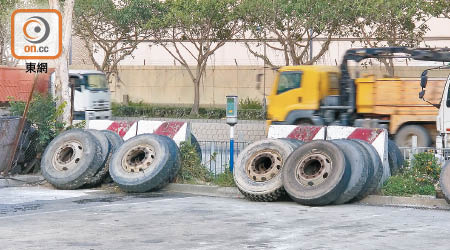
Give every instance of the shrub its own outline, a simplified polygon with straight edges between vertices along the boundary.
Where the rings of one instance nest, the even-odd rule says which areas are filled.
[[[435,186],[438,184],[441,167],[435,156],[431,153],[420,153],[415,155],[414,154],[414,159],[410,164],[405,164],[410,166],[405,167],[403,172],[398,175],[390,177],[382,189],[382,194],[396,196],[409,196],[417,194],[420,195],[436,195]]]
[[[213,181],[214,184],[219,186],[226,187],[232,187],[236,186],[234,180],[233,175],[228,167],[227,167],[224,172],[217,175]]]
[[[261,109],[263,108],[261,102],[259,100],[255,99],[250,99],[248,96],[247,98],[239,100],[239,108],[242,109]]]
[[[205,108],[203,107],[199,108],[199,115],[195,116],[191,115],[191,107],[163,106],[159,106],[155,105],[145,104],[141,102],[137,103],[131,102],[127,105],[113,103],[112,108],[112,112],[114,116],[119,117],[147,117],[170,118],[178,118],[182,119],[191,118],[216,119],[221,119],[226,117],[226,112],[225,108],[212,108],[214,107]],[[248,120],[264,120],[265,118],[264,112],[261,108],[259,109],[239,109],[238,114],[239,119]]]
[[[57,119],[62,115],[64,106],[65,104],[56,107],[55,100],[49,96],[43,96],[39,94],[35,94],[32,99],[27,115],[27,119],[37,130],[38,135],[38,139],[37,152],[42,152],[51,140],[58,135],[59,132],[64,129],[65,124]],[[10,108],[12,116],[22,116],[25,108],[26,102],[10,100]]]
[[[200,158],[196,150],[196,146],[186,141],[181,143],[180,147],[181,159],[181,167],[176,178],[175,182],[179,183],[183,183],[198,184],[207,182],[211,181],[211,174],[208,169],[203,166]]]

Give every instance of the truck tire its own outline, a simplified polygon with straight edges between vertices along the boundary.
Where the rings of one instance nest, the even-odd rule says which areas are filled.
[[[400,171],[400,167],[398,164],[399,162],[398,157],[398,153],[396,149],[398,149],[398,151],[400,151],[397,147],[394,141],[390,140],[388,140],[388,161],[391,174],[391,176],[394,175],[398,174]]]
[[[404,165],[404,158],[403,154],[400,149],[395,143],[395,141],[393,145],[393,150],[395,151],[397,158],[396,156],[397,160],[397,164],[399,168],[400,173],[403,169]]]
[[[360,200],[366,197],[369,193],[369,188],[370,182],[374,177],[374,163],[372,159],[371,155],[366,147],[366,146],[370,146],[368,144],[364,145],[361,141],[351,140],[350,140],[355,146],[359,147],[359,150],[364,157],[365,163],[368,167],[368,173],[367,180],[362,189],[351,201]]]
[[[368,152],[373,165],[373,170],[374,170],[372,178],[368,181],[366,192],[359,194],[355,197],[354,201],[357,201],[362,199],[366,197],[367,195],[376,193],[379,189],[380,183],[382,179],[383,173],[383,166],[380,157],[375,149],[375,148],[365,141],[357,139],[353,139],[353,141],[357,142],[365,148]]]
[[[274,201],[285,195],[281,176],[281,172],[290,153],[294,151],[298,146],[298,144],[284,139],[265,139],[255,142],[247,146],[239,155],[234,166],[233,175],[236,185],[240,191],[247,199],[255,201]]]
[[[318,206],[332,204],[343,193],[349,181],[351,173],[351,169],[349,164],[346,160],[343,151],[337,146],[329,141],[318,140],[306,143],[292,152],[288,158],[282,171],[282,180],[286,191],[293,200],[301,204]]]
[[[48,182],[57,188],[62,189],[76,189],[86,184],[99,170],[104,160],[103,157],[101,145],[91,133],[78,129],[72,129],[62,133],[52,140],[45,150],[42,157],[41,164],[41,170],[44,177]]]
[[[288,138],[279,138],[278,140],[286,141],[287,142],[293,144],[294,147],[295,145],[295,149],[296,148],[302,145],[304,143],[300,140]]]
[[[422,147],[428,147],[431,145],[432,141],[431,137],[427,129],[422,126],[418,125],[408,125],[401,127],[397,132],[395,136],[395,143],[401,147],[412,147],[411,136],[416,135],[417,137],[417,146]]]
[[[444,195],[444,197],[448,204],[450,204],[450,162],[447,162],[442,169],[440,174],[440,178],[439,183],[440,181],[440,186]]]
[[[166,142],[169,146],[170,154],[171,156],[174,160],[174,162],[170,171],[168,183],[173,182],[173,181],[177,175],[181,167],[181,153],[178,146],[177,145],[174,141],[174,140],[166,136],[161,136],[161,139],[166,141]],[[164,186],[166,183],[162,185]]]
[[[171,154],[173,145],[169,144],[161,135],[151,134],[141,134],[130,139],[124,142],[112,156],[110,167],[110,174],[112,178],[118,185],[121,189],[127,192],[144,192],[161,189],[167,183],[171,177],[171,172],[179,158]]]
[[[112,183],[113,181],[110,175],[109,174],[109,167],[112,156],[114,153],[120,146],[124,141],[118,134],[112,131],[108,130],[103,130],[101,131],[107,138],[111,148],[103,171],[107,171],[106,177],[103,179],[103,183]]]
[[[366,153],[359,148],[363,146],[356,145],[355,146],[356,142],[349,140],[332,140],[331,142],[337,145],[343,152],[346,159],[350,164],[351,170],[351,175],[347,186],[344,191],[333,203],[336,204],[343,204],[348,202],[354,198],[360,193],[368,181],[369,163],[368,165],[369,160],[368,157],[370,156],[363,154]]]
[[[199,156],[200,160],[202,160],[202,152],[201,147],[198,141],[195,136],[191,133],[190,136],[190,141],[191,145],[193,145],[194,146],[196,151]]]
[[[111,151],[111,145],[108,139],[105,134],[98,130],[90,129],[89,129],[85,131],[87,132],[94,136],[99,143],[101,147],[101,155],[102,161],[101,166],[99,170],[94,176],[87,180],[86,184],[83,187],[89,188],[97,186],[102,183],[108,174],[109,170],[109,158]]]

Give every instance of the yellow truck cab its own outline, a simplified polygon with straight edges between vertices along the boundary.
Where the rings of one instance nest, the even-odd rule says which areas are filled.
[[[323,125],[321,118],[316,114],[321,105],[321,101],[325,99],[329,100],[338,98],[339,92],[339,71],[337,67],[327,66],[321,66],[304,65],[300,66],[288,66],[280,68],[276,77],[270,94],[267,98],[268,103],[267,110],[267,118],[269,124],[310,124]]]

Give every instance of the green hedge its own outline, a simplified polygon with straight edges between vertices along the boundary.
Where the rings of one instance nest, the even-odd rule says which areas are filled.
[[[164,106],[159,106],[140,103],[130,103],[129,105],[125,105],[113,103],[112,108],[113,116],[122,117],[147,117],[170,118],[191,118],[214,119],[220,119],[225,118],[226,114],[225,108],[199,108],[199,116],[194,116],[190,114],[192,108],[188,107]],[[263,109],[240,109],[238,112],[238,118],[244,120],[265,120],[265,115]]]

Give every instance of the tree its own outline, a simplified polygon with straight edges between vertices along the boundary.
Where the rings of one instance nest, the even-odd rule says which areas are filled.
[[[10,49],[11,28],[11,14],[14,9],[22,7],[22,4],[14,0],[0,0],[0,65],[17,66],[18,60],[12,57]]]
[[[105,72],[108,82],[112,74],[117,73],[117,66],[126,56],[130,56],[141,42],[149,37],[152,29],[147,26],[150,19],[154,20],[161,19],[161,3],[156,0],[124,0],[120,1],[108,0],[85,0],[76,2],[75,9],[76,22],[75,23],[75,34],[83,40],[88,51],[89,55],[97,70]],[[98,62],[94,56],[100,49],[103,54],[103,59]]]
[[[371,47],[390,46],[408,46],[413,47],[418,45],[423,41],[423,37],[428,29],[426,22],[429,18],[426,8],[427,4],[427,0],[381,0],[371,1],[361,0],[354,3],[359,17],[355,25],[355,34],[365,46]],[[394,64],[392,59],[379,59],[385,66],[390,76],[394,75]]]
[[[63,109],[62,118],[61,116],[62,121],[71,126],[71,105],[70,107],[71,93],[69,83],[69,74],[68,63],[70,47],[72,36],[72,17],[74,4],[74,0],[65,0],[64,3],[63,18],[62,22],[63,26],[62,43],[62,52],[60,57],[56,61],[54,88],[55,90],[55,95],[57,102],[57,106],[62,105]],[[59,0],[49,0],[49,8],[54,9],[60,10]]]
[[[191,110],[191,114],[198,115],[200,99],[200,83],[206,68],[209,57],[213,54],[238,32],[240,26],[236,14],[236,8],[239,1],[233,0],[168,0],[164,3],[167,10],[163,25],[165,27],[155,34],[160,45],[179,63],[186,69],[194,85],[194,103]],[[189,61],[194,61],[196,65],[191,65]]]
[[[258,42],[258,47],[263,45],[270,49],[283,53],[284,57],[285,65],[313,64],[328,50],[330,42],[334,36],[342,36],[348,33],[349,29],[347,28],[353,21],[352,1],[340,0],[300,0],[296,1],[288,0],[243,0],[239,10],[245,27],[240,35],[245,39],[252,38],[256,38]],[[245,42],[247,49],[255,56],[263,60],[272,67],[277,66],[271,59],[250,45],[249,42]],[[317,52],[311,55],[310,46],[313,41],[320,38],[323,42]]]
[[[441,17],[450,18],[450,1],[446,0],[433,0],[428,3],[429,8],[429,12],[434,16],[437,17]]]

